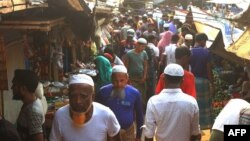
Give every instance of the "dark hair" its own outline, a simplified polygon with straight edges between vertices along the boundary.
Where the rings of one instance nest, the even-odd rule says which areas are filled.
[[[164,30],[167,31],[169,30],[169,27],[163,27]]]
[[[14,82],[15,82],[22,86],[25,86],[28,90],[30,92],[34,93],[38,85],[39,79],[37,75],[36,75],[34,71],[21,69],[16,69],[14,73],[13,83]]]
[[[177,49],[176,47],[175,54],[175,58],[178,59],[182,58],[184,56],[191,56],[191,50],[190,52],[189,48],[185,47],[178,47]]]
[[[133,25],[134,22],[132,18],[128,18],[127,22],[129,25]]]
[[[20,137],[16,129],[13,124],[8,121],[4,119],[1,119],[0,122],[0,133],[1,141],[21,141]]]
[[[208,38],[206,34],[204,33],[198,33],[197,35],[196,33],[195,40],[196,41],[204,41],[208,40]]]
[[[166,82],[170,82],[174,84],[177,84],[181,82],[183,78],[182,76],[172,76],[165,74],[164,73],[164,77]]]
[[[172,37],[171,41],[175,43],[177,43],[178,42],[180,37],[179,36],[178,34],[174,34]]]
[[[168,17],[168,15],[167,14],[163,14],[162,17]]]
[[[104,49],[104,53],[108,53],[112,55],[113,56],[114,55],[114,51],[112,47],[108,46]]]
[[[151,42],[157,38],[155,36],[150,34],[150,35],[147,36],[147,41],[150,42]]]

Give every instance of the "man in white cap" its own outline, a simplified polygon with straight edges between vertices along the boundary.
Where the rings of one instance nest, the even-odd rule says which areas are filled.
[[[122,58],[123,58],[124,55],[130,50],[134,49],[136,45],[136,40],[134,39],[135,35],[135,33],[134,29],[128,29],[127,32],[127,38],[123,40],[121,40],[120,47],[120,53],[119,57]]]
[[[163,34],[169,34],[164,36],[171,36],[170,37],[174,34],[170,31],[169,30],[169,24],[167,23],[166,22],[163,26],[164,31],[161,33],[160,34],[159,38],[160,37],[159,39],[163,39],[161,38],[165,35]],[[171,37],[169,40],[169,44],[170,42]],[[165,37],[165,38],[166,38],[167,37]]]
[[[161,18],[158,23],[159,24],[158,29],[158,30],[160,33],[164,31],[163,26],[166,22],[167,24],[169,19],[167,14],[163,14]]]
[[[77,141],[81,140],[92,141],[106,141],[108,136],[113,139],[111,140],[120,141],[120,126],[113,112],[107,107],[93,101],[94,95],[94,83],[91,77],[87,75],[83,74],[75,74],[70,77],[69,82],[69,104],[59,109],[55,114],[51,132],[50,137],[50,141]]]
[[[148,65],[147,60],[148,60],[148,56],[145,50],[144,50],[147,44],[147,40],[143,38],[139,38],[137,42],[136,47],[135,49],[131,50],[125,55],[123,60],[124,64],[128,70],[130,84],[139,90],[142,95],[144,110],[145,108],[147,99],[146,96],[145,90],[146,91],[145,81],[146,83]]]
[[[143,112],[141,100],[141,95],[139,91],[135,88],[132,86],[127,84],[128,80],[128,76],[126,67],[122,65],[115,65],[112,70],[112,84],[109,84],[101,88],[99,92],[99,97],[98,101],[111,109],[115,114],[121,126],[121,136],[123,141],[140,141],[141,137],[142,130],[141,127],[143,124]],[[136,121],[136,135],[133,133],[135,133],[134,129],[134,125],[133,122]]]
[[[153,141],[154,135],[157,141],[164,141],[168,140],[173,141],[195,141],[200,139],[199,118],[199,110],[197,102],[193,97],[182,92],[180,85],[182,81],[184,73],[183,69],[180,65],[176,64],[169,64],[164,70],[166,87],[161,92],[161,93],[150,98],[147,104],[147,108],[145,118],[145,124],[143,129],[143,133],[145,137],[145,141]]]
[[[181,45],[185,47],[192,48],[193,46],[193,36],[190,34],[186,34],[184,38],[184,43]]]

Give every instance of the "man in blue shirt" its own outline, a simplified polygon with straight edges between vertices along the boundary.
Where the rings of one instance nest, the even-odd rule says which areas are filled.
[[[143,124],[143,112],[141,100],[141,95],[139,91],[135,88],[132,86],[127,84],[128,80],[128,76],[126,67],[122,65],[115,65],[112,70],[112,83],[102,87],[99,92],[99,97],[98,101],[108,107],[113,111],[116,116],[121,127],[122,128],[121,133],[122,140],[127,141],[140,141],[142,132],[141,127]],[[135,135],[134,128],[134,124],[133,123],[136,119],[136,137]]]
[[[209,91],[213,89],[213,78],[211,64],[211,56],[209,51],[206,47],[206,42],[208,39],[207,35],[204,33],[198,33],[195,37],[195,45],[191,50],[191,56],[190,61],[191,71],[194,75],[195,77],[196,93],[197,101],[199,106],[200,120],[200,126],[202,130],[206,129],[210,129],[212,126],[211,99],[212,95],[212,91]]]

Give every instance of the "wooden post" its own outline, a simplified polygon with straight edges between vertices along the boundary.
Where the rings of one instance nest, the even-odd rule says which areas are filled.
[[[1,100],[0,104],[1,102],[1,112],[0,113],[4,119],[4,101],[3,90],[0,90]]]

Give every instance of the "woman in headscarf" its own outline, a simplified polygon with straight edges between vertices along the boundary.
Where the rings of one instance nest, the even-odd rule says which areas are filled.
[[[96,76],[95,83],[95,89],[97,93],[101,87],[107,84],[111,83],[112,66],[111,65],[109,60],[103,56],[98,56],[97,58],[96,56],[95,63],[97,72],[98,70],[98,75]]]

